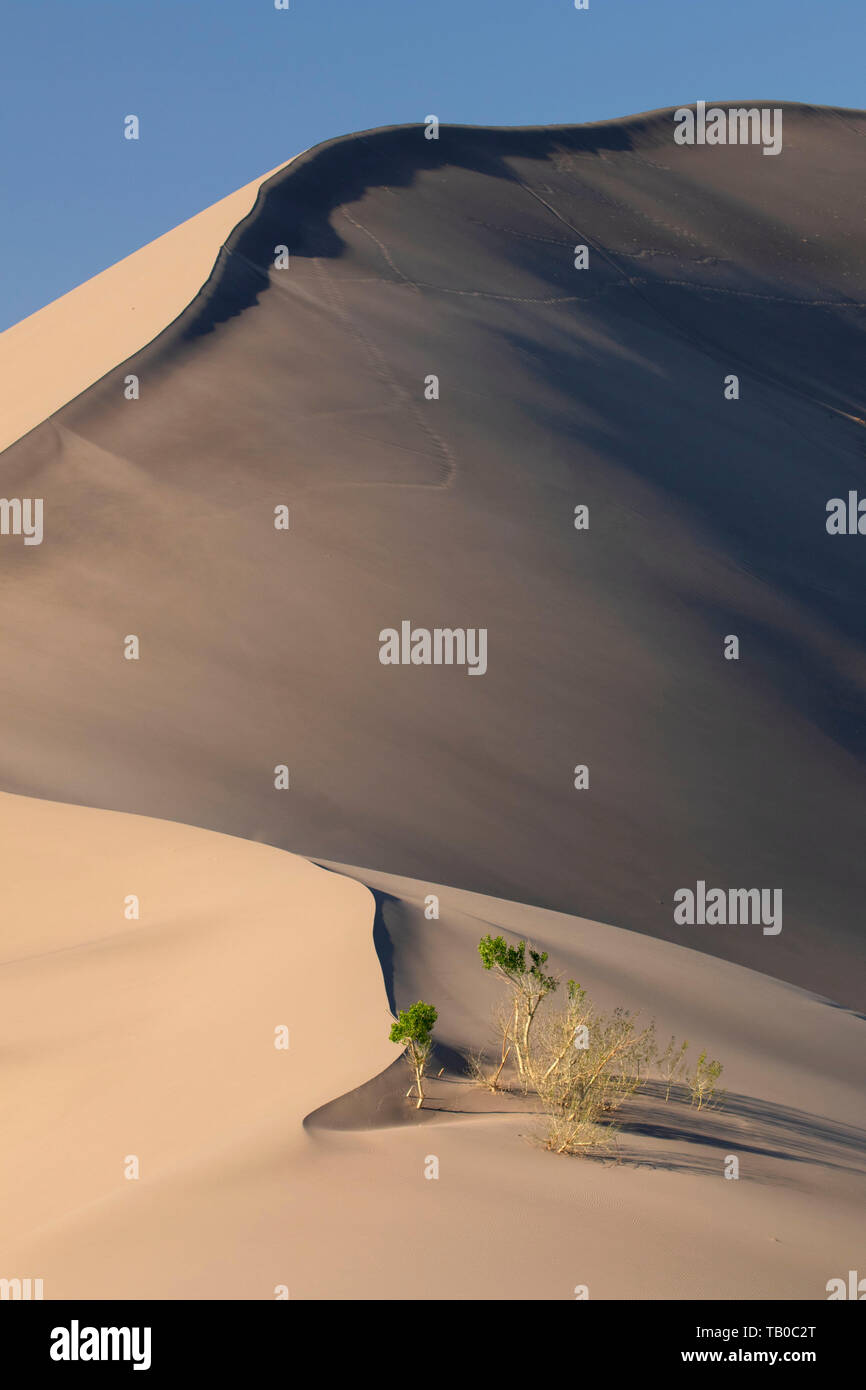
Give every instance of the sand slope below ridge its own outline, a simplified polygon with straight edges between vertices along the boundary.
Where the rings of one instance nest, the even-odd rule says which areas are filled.
[[[862,1008],[866,999],[863,948],[864,545],[824,532],[826,498],[866,487],[862,424],[864,264],[863,114],[786,105],[784,153],[767,159],[754,147],[674,147],[670,112],[583,128],[525,131],[444,128],[434,143],[417,127],[367,133],[319,147],[270,180],[254,213],[234,231],[203,293],[165,334],[1,456],[5,494],[45,497],[46,535],[39,548],[3,537],[0,642],[28,658],[3,663],[0,783],[6,789],[185,821],[341,862],[358,863],[605,921],[708,951]],[[672,922],[672,892],[696,883],[784,890],[784,930],[776,939],[751,929],[679,928]],[[380,666],[377,634],[407,618],[419,626],[487,626],[489,672]],[[291,765],[292,792],[274,799],[273,767]],[[125,370],[141,375],[141,400],[123,401]],[[291,269],[269,271],[277,244],[291,245]],[[125,634],[141,636],[141,661],[122,661]],[[274,532],[273,508],[291,506],[291,532]],[[722,660],[727,633],[740,634],[740,662]],[[740,374],[741,400],[724,400],[723,378]],[[573,791],[575,764],[590,766],[590,790]],[[573,508],[590,506],[591,530],[575,533]],[[574,271],[575,244],[590,246],[590,270]],[[439,374],[440,400],[424,401],[424,377]]]
[[[863,1200],[866,1183],[866,1020],[802,991],[703,954],[598,923],[363,869],[331,865],[369,885],[377,899],[375,937],[392,1005],[401,1008],[420,996],[439,1007],[437,1063],[448,1067],[443,1080],[432,1079],[421,1148],[440,1157],[441,1178],[470,1198],[464,1236],[454,1227],[433,1237],[437,1255],[459,1288],[475,1280],[507,1297],[536,1283],[528,1296],[568,1297],[568,1274],[578,1266],[594,1297],[822,1298],[828,1275],[866,1236]],[[624,1006],[655,1020],[662,1044],[671,1033],[690,1039],[692,1060],[702,1046],[724,1062],[725,1098],[720,1108],[697,1114],[681,1091],[666,1105],[656,1085],[618,1113],[617,1166],[550,1158],[527,1143],[539,1122],[522,1098],[489,1097],[463,1085],[453,1064],[458,1055],[483,1047],[496,1051],[486,1024],[500,988],[480,966],[476,947],[481,934],[502,931],[548,950],[553,970],[582,981],[600,1007]],[[327,1154],[353,1142],[374,1154],[388,1147],[378,1127],[398,1123],[400,1073],[387,1072],[307,1118]],[[532,1278],[524,1281],[513,1257],[490,1236],[511,1203],[538,1242],[527,1241]],[[737,1182],[722,1176],[731,1155],[740,1163]],[[439,920],[425,918],[429,894],[438,896]],[[411,1150],[411,1139],[396,1131],[393,1151]],[[491,1244],[503,1268],[491,1269]],[[444,1220],[448,1197],[435,1204]]]
[[[2,795],[0,813],[7,865],[0,888],[0,978],[4,1128],[0,1214],[3,1275],[16,1276],[15,1250],[28,1251],[40,1232],[46,1254],[34,1276],[46,1279],[46,1297],[59,1296],[52,1265],[53,1242],[70,1222],[78,1231],[73,1288],[89,1288],[89,1236],[89,1223],[104,1208],[138,1211],[140,1194],[167,1183],[215,1185],[237,1170],[239,1151],[291,1153],[305,1142],[300,1124],[309,1109],[358,1084],[394,1057],[387,1039],[387,1003],[371,938],[372,898],[361,886],[280,851],[177,825]],[[184,1235],[179,1212],[163,1204],[156,1238],[164,1252]],[[140,1181],[124,1179],[126,1156],[140,1159]],[[140,920],[124,918],[129,893],[140,897]],[[289,1028],[289,1050],[275,1049],[275,1028]],[[116,1260],[135,1262],[135,1245],[113,1250]],[[193,1279],[199,1259],[192,1248],[185,1271]]]
[[[857,1094],[862,1022],[736,967],[595,923],[357,870],[379,898],[376,938],[386,977],[372,948],[373,898],[360,884],[273,849],[135,817],[2,797],[0,815],[10,852],[2,886],[3,960],[0,975],[5,1113],[0,1250],[3,1277],[43,1277],[46,1297],[271,1298],[282,1283],[294,1297],[572,1298],[575,1284],[588,1283],[592,1297],[825,1297],[825,1281],[853,1267],[862,1244],[862,1090]],[[445,1053],[482,1041],[490,983],[473,958],[478,934],[498,929],[533,932],[559,966],[582,977],[603,1002],[641,1005],[678,1033],[694,1025],[728,1064],[735,1111],[699,1119],[684,1105],[636,1110],[619,1166],[555,1158],[527,1141],[535,1121],[516,1096],[467,1114],[477,1102],[453,1070],[436,1083],[430,1111],[381,1128],[370,1102],[395,1052],[387,1041],[389,989],[401,1005],[420,995],[438,1003]],[[125,922],[121,904],[131,890],[141,894],[142,920]],[[741,1157],[741,1179],[727,1183],[720,1173],[728,1151]],[[334,1111],[348,1109],[367,1128],[334,1129]],[[441,920],[423,919],[424,894],[440,893]],[[274,1022],[290,1027],[290,1051],[273,1050]],[[122,1176],[129,1153],[142,1161],[139,1181]],[[400,1066],[384,1076],[388,1091],[406,1089]],[[423,1177],[431,1154],[440,1160],[438,1181]]]
[[[277,171],[273,169],[118,262],[0,334],[0,449],[6,448],[162,332],[184,310],[208,278],[222,242],[251,209],[263,183]]]

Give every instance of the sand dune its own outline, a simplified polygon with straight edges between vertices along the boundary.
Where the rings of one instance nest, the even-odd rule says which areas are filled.
[[[866,997],[863,952],[863,545],[825,533],[825,500],[866,486],[863,446],[863,184],[864,113],[785,105],[785,151],[673,146],[670,111],[595,126],[542,130],[443,129],[437,143],[412,126],[344,138],[310,151],[268,181],[253,213],[236,227],[204,289],[167,331],[2,455],[5,494],[45,498],[45,542],[37,547],[4,537],[0,641],[29,658],[3,665],[0,783],[9,790],[184,821],[287,848],[602,920],[711,953],[859,1007]],[[488,673],[380,665],[378,633],[407,619],[416,625],[488,628]],[[783,931],[675,925],[672,893],[694,883],[784,890]],[[124,636],[141,637],[141,661],[122,660]],[[141,400],[123,399],[126,372],[140,375]],[[274,793],[274,767],[291,767],[291,790]],[[723,660],[725,635],[740,635],[741,660]],[[590,530],[574,531],[574,506],[590,506]],[[291,508],[291,531],[274,530],[274,507]],[[575,244],[590,247],[590,270],[573,269]],[[590,767],[590,790],[573,790],[575,765]],[[740,375],[740,400],[724,400],[724,377]],[[291,247],[290,269],[272,268],[278,245]],[[440,400],[423,396],[428,374],[440,377]]]
[[[271,170],[0,334],[0,449],[6,448],[162,332],[197,294],[209,275],[223,241],[255,203],[261,184],[277,171]]]
[[[4,796],[0,815],[8,856],[0,896],[5,1113],[0,1219],[3,1277],[43,1278],[45,1297],[271,1298],[280,1284],[295,1298],[573,1298],[576,1284],[588,1284],[591,1297],[824,1298],[826,1280],[854,1266],[862,1241],[863,1131],[862,1022],[787,987],[674,946],[582,920],[355,869],[375,891],[279,851],[176,825]],[[678,1033],[692,1029],[728,1062],[729,1108],[701,1116],[685,1105],[642,1102],[629,1107],[617,1165],[553,1157],[529,1141],[535,1119],[520,1096],[488,1098],[468,1087],[454,1059],[485,1040],[491,985],[476,959],[477,936],[492,927],[534,935],[559,969],[578,974],[602,1001],[642,1007]],[[387,986],[401,1006],[420,994],[440,1006],[444,1077],[433,1085],[429,1109],[418,1112],[402,1099],[407,1077],[388,1040]],[[121,905],[132,890],[141,897],[141,920],[125,921]],[[424,920],[423,897],[439,891],[442,918]],[[726,1154],[741,1158],[739,1181],[721,1177]],[[273,1049],[273,1028],[290,1027],[290,1050]],[[123,1177],[131,1153],[141,1160],[139,1180]],[[423,1177],[429,1155],[439,1158],[439,1179]]]
[[[371,896],[360,886],[279,851],[176,825],[3,795],[0,804],[6,867],[0,889],[2,930],[0,980],[5,1128],[0,1189],[0,1227],[5,1277],[42,1277],[47,1297],[88,1293],[97,1269],[129,1265],[130,1288],[138,1275],[136,1247],[104,1249],[97,1233],[102,1212],[132,1213],[141,1221],[150,1193],[233,1173],[241,1154],[279,1152],[286,1162],[303,1141],[303,1115],[346,1087],[357,1085],[394,1056],[381,1020],[388,1018],[381,973],[371,944]],[[187,1234],[169,1199],[160,1209],[159,1259]],[[64,1284],[54,1270],[68,1230],[74,1231],[75,1254]],[[194,1286],[202,1254],[188,1249],[183,1274]],[[129,1154],[140,1158],[140,1181],[123,1177]],[[141,899],[139,920],[124,917],[129,893]],[[276,1027],[289,1028],[289,1049],[275,1048]],[[324,997],[314,985],[326,961],[329,989]],[[39,1269],[30,1276],[31,1250]]]
[[[863,963],[864,552],[858,537],[827,536],[826,499],[865,491],[863,113],[785,105],[785,151],[674,146],[670,111],[591,126],[536,130],[401,127],[333,140],[243,190],[0,337],[0,370],[10,396],[3,440],[43,420],[0,457],[5,497],[44,500],[43,541],[2,534],[0,820],[8,853],[0,888],[0,1012],[8,1135],[0,1166],[0,1277],[43,1278],[47,1297],[321,1297],[568,1298],[584,1283],[595,1297],[825,1298],[826,1281],[857,1266],[864,1236]],[[485,1044],[493,987],[477,961],[477,938],[490,929],[529,936],[603,1005],[635,1008],[724,1061],[727,1104],[708,1115],[646,1095],[624,1111],[617,1163],[556,1158],[531,1141],[539,1118],[525,1097],[490,1097],[466,1084],[465,1056]],[[402,624],[487,630],[487,672],[379,662],[379,633]],[[783,930],[676,924],[673,894],[695,884],[783,891]],[[392,1011],[419,997],[439,1007],[438,1078],[423,1111],[405,1103],[406,1072],[387,1036]],[[725,635],[740,636],[740,661],[723,660]],[[727,1154],[740,1157],[740,1180],[722,1178]],[[427,921],[421,904],[438,893],[441,918]],[[126,374],[140,378],[140,400],[124,399]],[[590,529],[574,530],[576,505],[590,507]],[[723,398],[728,374],[740,377],[740,399]]]

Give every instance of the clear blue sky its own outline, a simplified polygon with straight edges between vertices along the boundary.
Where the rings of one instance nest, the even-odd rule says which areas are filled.
[[[0,291],[1,330],[285,159],[331,136],[382,125],[419,121],[432,112],[445,122],[508,125],[583,122],[693,101],[759,97],[863,107],[864,0],[590,0],[589,11],[577,12],[572,0],[291,0],[290,11],[276,11],[272,0],[0,0],[0,246],[4,271]],[[139,142],[123,139],[123,118],[132,112],[142,120]]]

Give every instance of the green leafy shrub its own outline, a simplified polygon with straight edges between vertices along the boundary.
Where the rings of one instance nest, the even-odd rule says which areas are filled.
[[[556,990],[558,982],[556,976],[544,974],[549,953],[529,949],[530,965],[526,963],[526,941],[520,941],[517,946],[510,946],[501,935],[495,938],[488,935],[480,940],[478,950],[484,970],[495,972],[508,988],[510,996],[509,1009],[497,1018],[501,1040],[500,1062],[495,1075],[485,1079],[491,1089],[497,1089],[504,1066],[513,1049],[519,1076],[525,1086],[528,1081],[528,1061],[531,1031],[540,1005],[546,996]]]
[[[413,1086],[417,1088],[418,1098],[416,1108],[421,1108],[424,1100],[423,1079],[433,1044],[432,1032],[438,1018],[438,1012],[434,1006],[418,1001],[407,1010],[399,1011],[397,1020],[390,1029],[390,1041],[405,1047],[407,1057],[414,1076]]]

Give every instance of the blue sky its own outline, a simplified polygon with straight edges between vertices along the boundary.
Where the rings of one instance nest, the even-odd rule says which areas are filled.
[[[1,330],[290,156],[336,134],[439,115],[441,121],[478,124],[545,124],[598,120],[696,100],[758,98],[863,106],[864,0],[592,0],[588,11],[575,11],[573,0],[292,0],[289,11],[275,11],[273,0],[0,0],[0,244],[5,272],[0,285]],[[123,118],[134,112],[142,122],[139,142],[123,139]]]

